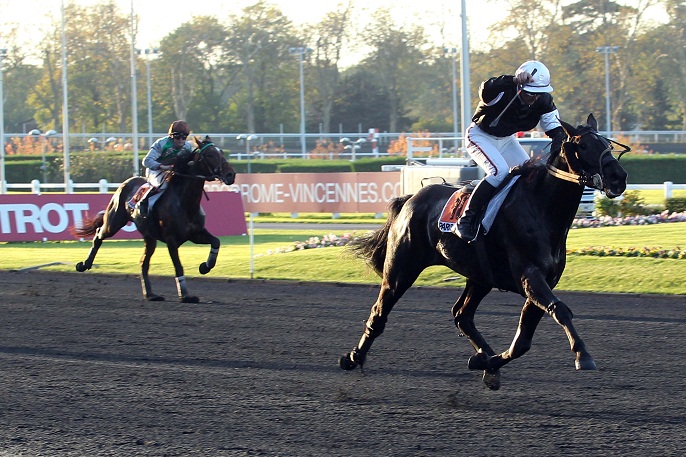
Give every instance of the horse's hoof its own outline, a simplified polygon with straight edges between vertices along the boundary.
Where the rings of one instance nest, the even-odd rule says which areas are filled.
[[[500,373],[499,368],[495,370],[484,370],[482,379],[484,383],[489,389],[494,390],[498,390],[501,384],[500,381]]]
[[[149,301],[165,301],[165,297],[161,296],[154,294],[149,294],[144,298]]]
[[[597,366],[595,362],[591,356],[587,355],[583,356],[577,355],[575,363],[576,370],[596,370]]]
[[[185,297],[181,297],[180,301],[183,303],[199,303],[200,300],[199,297],[195,296],[183,296]]]
[[[204,275],[210,272],[211,270],[211,268],[207,266],[207,263],[203,263],[199,265],[199,270],[200,274]]]
[[[342,369],[347,371],[352,370],[358,366],[358,363],[353,360],[352,361],[351,354],[349,353],[340,357],[339,362],[339,367]]]
[[[479,352],[469,358],[468,363],[468,368],[471,370],[486,370],[488,367],[488,358],[485,353]]]
[[[78,262],[75,267],[76,271],[81,272],[88,270],[88,269],[84,263],[82,262]]]

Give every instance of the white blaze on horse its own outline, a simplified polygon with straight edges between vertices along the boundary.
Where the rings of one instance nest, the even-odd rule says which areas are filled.
[[[179,247],[188,240],[196,244],[209,244],[211,248],[207,261],[199,265],[199,273],[206,274],[215,266],[221,242],[205,228],[205,215],[200,205],[205,181],[219,180],[228,185],[234,184],[236,171],[227,161],[221,149],[206,136],[204,140],[195,137],[196,148],[190,161],[175,163],[167,188],[146,215],[142,215],[137,209],[131,209],[127,203],[142,185],[146,184],[146,179],[141,177],[132,177],[121,184],[111,199],[106,209],[93,218],[85,218],[81,226],[75,227],[74,232],[81,237],[93,236],[92,245],[86,260],[76,265],[76,270],[82,272],[90,269],[103,240],[113,236],[131,220],[143,237],[145,245],[144,255],[141,259],[141,281],[143,296],[150,301],[162,301],[164,297],[153,294],[148,274],[151,257],[156,249],[157,241],[165,242],[174,266],[178,293],[180,300],[185,303],[197,303],[199,298],[188,293],[183,269],[178,252]]]
[[[613,155],[612,141],[598,134],[596,120],[590,114],[587,123],[576,128],[562,121],[567,137],[559,151],[553,151],[547,161],[530,161],[515,172],[520,176],[512,186],[487,234],[481,233],[474,242],[468,243],[454,235],[439,230],[438,222],[445,205],[456,189],[450,186],[440,184],[424,187],[414,195],[403,196],[391,201],[388,218],[384,227],[353,242],[350,247],[382,277],[379,295],[366,322],[363,334],[357,346],[338,360],[340,367],[347,370],[362,366],[375,338],[382,334],[393,306],[426,268],[435,265],[445,266],[466,277],[465,289],[451,310],[456,326],[468,339],[477,353],[469,359],[468,368],[484,370],[483,382],[492,390],[500,387],[500,367],[529,351],[536,327],[546,312],[563,327],[576,358],[576,368],[580,370],[596,369],[596,364],[573,325],[571,310],[552,291],[562,276],[566,260],[566,238],[578,208],[585,185],[600,190],[612,199],[620,195],[626,190],[627,175],[617,159],[630,149],[625,146],[616,159]],[[517,330],[509,348],[499,354],[494,351],[474,325],[474,316],[480,301],[494,288],[521,294],[525,299]]]

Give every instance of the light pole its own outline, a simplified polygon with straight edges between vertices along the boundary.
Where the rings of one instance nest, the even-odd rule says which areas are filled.
[[[138,121],[136,69],[135,30],[133,0],[131,0],[131,7],[130,23],[131,29],[131,45],[130,54],[132,105],[132,139],[133,161],[133,175],[135,176],[139,175],[140,166],[138,156]]]
[[[598,52],[604,54],[605,72],[605,79],[606,101],[606,127],[607,131],[606,134],[609,138],[612,130],[611,121],[610,90],[610,82],[609,59],[609,54],[616,53],[618,49],[618,46],[606,46],[602,47],[597,47],[596,50]]]
[[[461,131],[463,135],[463,147],[466,146],[464,137],[464,133],[471,118],[470,71],[469,41],[466,5],[466,0],[461,0],[461,27],[462,31],[461,44],[461,90],[462,112],[462,117],[463,123]]]
[[[3,83],[3,60],[7,55],[7,49],[3,48],[0,51],[0,193],[4,195],[6,186],[5,171],[5,146],[4,123],[4,106]]]
[[[151,86],[151,80],[150,61],[153,56],[159,54],[159,48],[146,48],[144,51],[146,58],[147,80],[147,106],[149,142],[149,145],[152,145],[153,141],[152,107]]]
[[[304,54],[310,54],[313,50],[310,48],[299,47],[297,48],[290,48],[288,52],[292,55],[297,54],[299,59],[300,89],[300,124],[301,146],[301,154],[303,158],[306,157],[305,123],[304,91],[304,75],[303,64]]]
[[[449,54],[451,56],[452,70],[452,97],[453,119],[453,125],[455,140],[455,152],[457,152],[459,147],[458,138],[460,130],[458,124],[457,94],[456,72],[456,68],[457,48],[444,48],[444,52]]]
[[[251,172],[251,160],[250,141],[257,140],[260,136],[253,134],[242,134],[235,137],[239,140],[243,140],[245,141],[247,161],[247,173],[250,174]]]
[[[41,167],[43,178],[42,183],[47,183],[47,172],[46,159],[47,139],[57,134],[56,130],[49,130],[43,133],[38,129],[34,129],[30,131],[27,134],[33,137],[41,137],[42,163]]]
[[[67,54],[66,31],[66,17],[64,5],[64,1],[62,1],[61,6],[62,19],[61,30],[62,47],[61,51],[62,57],[62,80],[63,102],[62,110],[63,114],[63,161],[65,193],[71,193],[70,162],[69,122],[68,95],[67,66]]]

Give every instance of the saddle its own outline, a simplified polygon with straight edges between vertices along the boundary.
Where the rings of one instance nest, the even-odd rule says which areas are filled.
[[[438,221],[438,228],[443,232],[450,232],[455,233],[457,222],[463,213],[469,198],[478,181],[469,183],[458,189],[451,195],[444,206]],[[496,192],[489,202],[483,215],[481,222],[485,233],[489,231],[496,216],[502,204],[520,175],[509,174],[502,184],[498,188]]]
[[[128,208],[132,213],[138,211],[142,217],[147,215],[148,206],[146,199],[150,196],[155,194],[157,190],[154,186],[148,182],[146,182],[139,187],[136,192],[133,196],[127,203]]]

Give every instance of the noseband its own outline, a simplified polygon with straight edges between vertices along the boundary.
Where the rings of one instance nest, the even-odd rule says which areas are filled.
[[[588,130],[580,134],[569,138],[562,143],[561,153],[567,163],[569,171],[561,170],[551,164],[546,165],[550,174],[560,179],[575,183],[581,186],[586,186],[600,190],[604,190],[605,177],[603,171],[603,161],[609,153],[611,158],[613,152],[619,152],[618,161],[623,154],[630,151],[630,147],[610,139],[604,137],[592,130]],[[590,173],[583,168],[582,160],[577,154],[572,161],[565,149],[566,144],[579,146],[583,135],[592,135],[601,140],[607,143],[607,148],[600,153],[598,160],[598,172],[593,174]],[[623,148],[620,152],[613,149],[613,143]],[[576,162],[575,166],[571,163]],[[578,167],[578,171],[574,170]]]

